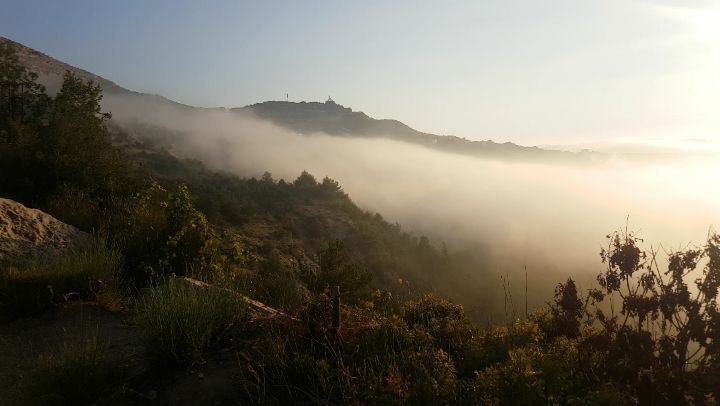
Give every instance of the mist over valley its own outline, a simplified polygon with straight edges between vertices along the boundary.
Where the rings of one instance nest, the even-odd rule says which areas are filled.
[[[71,4],[29,0],[0,5],[0,338],[0,404],[105,405],[291,404],[334,405],[715,405],[720,403],[720,144],[720,8],[705,1],[687,5],[663,0],[578,2],[517,0],[439,3],[295,2],[140,2]]]

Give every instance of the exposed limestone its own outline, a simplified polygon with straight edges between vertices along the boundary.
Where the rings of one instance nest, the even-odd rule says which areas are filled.
[[[45,212],[27,207],[12,200],[0,198],[0,259],[7,258],[46,255],[51,255],[70,248],[87,239],[88,235],[74,227],[58,220]]]

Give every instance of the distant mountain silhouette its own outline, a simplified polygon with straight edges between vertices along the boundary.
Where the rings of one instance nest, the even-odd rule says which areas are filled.
[[[454,136],[435,135],[418,131],[397,120],[373,118],[329,100],[325,102],[303,102],[269,101],[229,110],[234,113],[254,116],[301,134],[323,133],[339,136],[368,137],[385,138],[419,145],[445,152],[505,160],[536,161],[587,162],[601,154],[588,151],[578,153],[521,146],[510,142],[498,143],[490,140],[482,141],[474,141]],[[9,43],[17,49],[20,60],[25,66],[39,74],[40,80],[51,94],[58,91],[64,74],[68,70],[87,80],[92,80],[100,84],[107,96],[119,95],[130,101],[135,100],[145,106],[167,110],[199,111],[211,109],[190,106],[179,103],[158,95],[136,92],[126,89],[109,80],[95,74],[73,66],[6,38],[0,36],[0,44]],[[105,106],[112,112],[112,105]]]
[[[322,102],[312,102],[268,101],[230,110],[236,112],[249,113],[301,134],[323,133],[341,136],[374,137],[385,138],[426,146],[441,151],[468,155],[510,159],[531,160],[557,159],[566,160],[584,160],[597,154],[590,152],[575,153],[522,146],[510,142],[498,143],[490,140],[482,141],[474,141],[454,136],[438,135],[420,132],[397,120],[372,118],[363,113],[330,101]]]

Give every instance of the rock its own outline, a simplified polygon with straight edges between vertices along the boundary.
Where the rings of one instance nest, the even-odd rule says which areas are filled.
[[[292,322],[299,322],[299,320],[286,314],[283,312],[266,305],[259,301],[252,299],[237,292],[210,284],[188,277],[177,277],[177,279],[184,283],[203,289],[213,289],[225,291],[239,298],[247,304],[252,320],[273,319],[283,319]]]
[[[89,238],[87,234],[70,225],[63,223],[45,212],[27,207],[12,200],[0,198],[0,259],[55,254],[73,248]]]

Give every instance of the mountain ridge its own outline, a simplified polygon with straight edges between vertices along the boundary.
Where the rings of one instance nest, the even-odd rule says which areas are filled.
[[[375,119],[362,112],[353,110],[330,99],[325,102],[309,102],[267,101],[229,110],[233,112],[250,113],[257,117],[270,121],[280,126],[302,134],[323,133],[339,136],[360,136],[393,139],[399,141],[422,145],[440,151],[473,156],[490,156],[511,159],[521,158],[525,160],[558,159],[584,159],[597,154],[589,151],[577,152],[543,149],[536,146],[523,146],[510,142],[500,143],[490,140],[475,141],[451,135],[438,135],[419,131],[397,120],[389,119]]]
[[[490,140],[476,141],[450,135],[439,135],[422,132],[414,129],[406,124],[394,119],[377,119],[334,102],[330,99],[325,102],[310,102],[266,101],[241,107],[223,108],[207,108],[192,106],[177,102],[160,95],[132,91],[96,74],[68,64],[46,54],[4,37],[0,37],[0,44],[9,44],[17,50],[20,62],[28,68],[38,73],[40,82],[44,84],[50,94],[59,91],[65,71],[69,70],[85,80],[92,80],[101,86],[106,95],[128,97],[165,110],[198,111],[223,110],[238,114],[248,114],[300,134],[324,133],[336,136],[344,136],[385,138],[422,146],[441,151],[470,156],[511,160],[530,161],[557,160],[575,162],[584,162],[598,154],[590,151],[572,152],[539,148],[535,146],[524,146],[510,142],[501,143]]]

